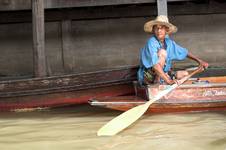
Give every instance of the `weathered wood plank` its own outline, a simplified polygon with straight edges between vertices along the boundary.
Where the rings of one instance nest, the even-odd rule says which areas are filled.
[[[123,84],[117,85],[113,85],[95,88],[82,90],[72,91],[63,92],[51,93],[39,95],[34,95],[15,97],[0,98],[0,112],[3,111],[26,111],[44,108],[63,107],[67,105],[74,105],[86,103],[90,99],[101,97],[113,97],[123,95],[129,95],[134,94],[134,89],[131,83],[125,83]]]
[[[129,7],[125,6],[121,7],[114,6],[116,7],[95,7],[87,9],[83,8],[75,9],[45,10],[45,21],[58,21],[65,20],[65,18],[72,20],[89,19],[100,19],[130,17],[139,17],[156,16],[157,14],[157,7],[154,5],[139,5],[135,6]],[[200,4],[189,3],[183,4],[176,4],[170,5],[172,4],[168,3],[168,15],[182,15],[205,14],[220,14],[226,13],[226,4],[222,5],[221,3],[217,3],[206,4],[208,3]],[[8,12],[1,12],[0,15],[0,23],[12,23],[27,22],[31,22],[32,18],[30,11],[10,11]]]
[[[168,15],[167,12],[167,0],[157,0],[158,16],[159,15],[163,15],[167,16]]]
[[[71,29],[71,20],[63,20],[61,23],[62,42],[62,56],[64,69],[66,73],[71,73],[73,68],[72,69],[73,65],[73,60],[71,59],[71,55],[74,55],[72,54],[72,50],[71,46],[73,45],[71,41],[72,38],[71,37],[72,30]]]
[[[0,98],[7,97],[13,97],[29,95],[33,95],[51,93],[63,92],[70,91],[74,91],[84,89],[90,89],[100,87],[105,87],[111,85],[116,85],[128,83],[132,83],[132,81],[136,80],[138,66],[129,66],[125,67],[120,68],[95,72],[77,74],[57,76],[53,77],[36,78],[30,79],[23,79],[7,81],[0,81]],[[206,71],[193,77],[208,77],[217,76],[220,80],[219,76],[225,76],[226,69],[207,69]],[[212,78],[213,82],[218,82],[214,78]]]
[[[126,67],[115,69],[96,72],[77,74],[51,77],[39,78],[30,79],[26,79],[7,81],[1,81],[0,84],[0,98],[3,97],[11,97],[29,95],[45,94],[47,93],[60,92],[76,90],[87,89],[106,86],[113,85],[128,83],[132,83],[132,81],[137,79],[136,78],[137,66],[133,66],[129,67]]]
[[[65,8],[78,7],[82,7],[101,6],[118,5],[127,4],[139,4],[152,3],[156,3],[156,0],[106,0],[108,1],[104,0],[45,0],[45,7],[46,9],[59,8]],[[0,3],[0,11],[19,10],[26,10],[31,9],[31,1],[27,0],[1,0]],[[193,0],[168,0],[168,2],[181,1],[195,1]]]
[[[34,73],[35,77],[42,77],[47,76],[47,67],[45,49],[45,38],[44,19],[44,1],[42,0],[32,0],[32,14],[33,20],[32,18],[33,26],[33,46],[34,68]]]
[[[67,0],[67,2],[64,1],[66,0],[50,0],[46,1],[46,7],[49,8],[57,8],[62,7],[62,8],[74,6],[72,7],[83,7],[100,6],[115,5],[128,4],[135,4],[148,3],[152,3],[156,1],[154,0],[106,0],[87,0]]]

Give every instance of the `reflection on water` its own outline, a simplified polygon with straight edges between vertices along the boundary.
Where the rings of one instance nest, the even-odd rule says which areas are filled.
[[[19,149],[46,150],[60,150],[65,149],[70,150],[116,150],[120,149],[127,150],[145,150],[149,149],[156,150],[171,150],[176,149],[191,150],[226,150],[226,112],[213,112],[170,114],[146,115],[131,127],[122,132],[118,135],[111,137],[97,137],[96,133],[99,128],[116,116],[120,114],[119,112],[96,108],[86,105],[79,106],[32,112],[22,112],[0,113],[0,149],[3,150]]]

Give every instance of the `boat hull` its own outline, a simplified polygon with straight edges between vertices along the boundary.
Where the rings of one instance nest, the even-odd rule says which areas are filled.
[[[71,105],[75,105],[87,103],[88,100],[90,99],[109,96],[111,96],[109,97],[130,94],[134,92],[134,91],[131,85],[129,84],[125,84],[121,85],[117,85],[105,87],[101,87],[93,89],[82,90],[58,93],[52,93],[40,95],[36,95],[24,96],[14,97],[0,98],[0,111],[27,111],[39,109],[53,108]]]
[[[152,104],[149,108],[146,113],[162,113],[181,112],[201,111],[211,111],[226,110],[226,100],[222,100],[208,101],[202,101],[184,102],[166,102],[165,100],[161,100],[158,102],[156,102]],[[115,110],[124,111],[126,111],[132,108],[142,104],[146,103],[147,101],[139,97],[133,96],[123,96],[121,97],[116,97],[101,99],[94,99],[89,101],[89,103],[93,106],[97,106]]]
[[[209,111],[226,110],[226,85],[224,82],[225,77],[219,77],[218,80],[215,77],[213,82],[212,78],[204,78],[207,79],[208,83],[195,84],[191,84],[191,81],[188,81],[186,85],[182,85],[165,96],[151,104],[146,113],[163,113],[176,112],[199,111]],[[158,93],[159,90],[162,90],[167,87],[157,86],[152,86],[148,87],[141,87],[139,88],[135,87],[136,95],[130,96],[122,96],[102,98],[90,100],[89,103],[94,106],[98,106],[115,110],[126,111],[132,108],[147,102],[148,97],[151,98],[150,94]]]
[[[0,81],[0,111],[15,111],[32,110],[46,108],[61,107],[67,105],[71,105],[82,104],[87,103],[89,99],[97,97],[114,96],[134,94],[134,91],[132,81],[136,79],[136,75],[137,67],[128,67],[124,68],[121,68],[109,70],[78,74],[42,78],[22,79],[18,80]]]

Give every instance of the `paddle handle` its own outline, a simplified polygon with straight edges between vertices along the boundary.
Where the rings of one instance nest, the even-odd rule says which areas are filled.
[[[150,86],[149,88],[148,86],[147,93],[149,101],[151,100],[151,99],[155,101],[159,99],[165,95],[169,94],[168,93],[176,88],[182,84],[195,74],[199,72],[204,68],[200,65],[197,69],[188,75],[183,78],[179,80],[178,81],[178,82],[170,86],[162,91],[153,97],[151,93],[152,93],[151,90]],[[151,103],[152,103],[152,102],[148,102]]]
[[[137,120],[144,114],[151,104],[170,92],[196,73],[200,71],[201,71],[202,67],[201,65],[199,68],[187,76],[180,80],[180,84],[174,84],[169,87],[171,88],[168,88],[162,91],[157,95],[144,104],[137,106],[123,113],[117,117],[113,119],[102,127],[98,132],[98,136],[103,136],[103,135],[107,136],[111,136],[116,134],[129,126]]]
[[[202,65],[198,65],[200,66],[194,71],[187,76],[186,76],[178,81],[178,85],[181,85],[182,84],[195,74],[203,70],[203,66]]]

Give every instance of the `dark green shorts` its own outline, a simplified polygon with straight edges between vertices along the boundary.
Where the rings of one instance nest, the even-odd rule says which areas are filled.
[[[151,84],[155,83],[160,82],[160,84],[165,82],[164,81],[163,79],[160,79],[160,81],[157,81],[156,76],[156,74],[152,68],[150,69],[146,69],[144,72],[144,83],[142,84],[147,84],[145,85],[150,84]],[[171,71],[167,73],[171,79],[175,79],[175,71]]]
[[[144,84],[153,84],[155,80],[156,76],[155,71],[154,73],[153,69],[146,69],[144,72]]]

